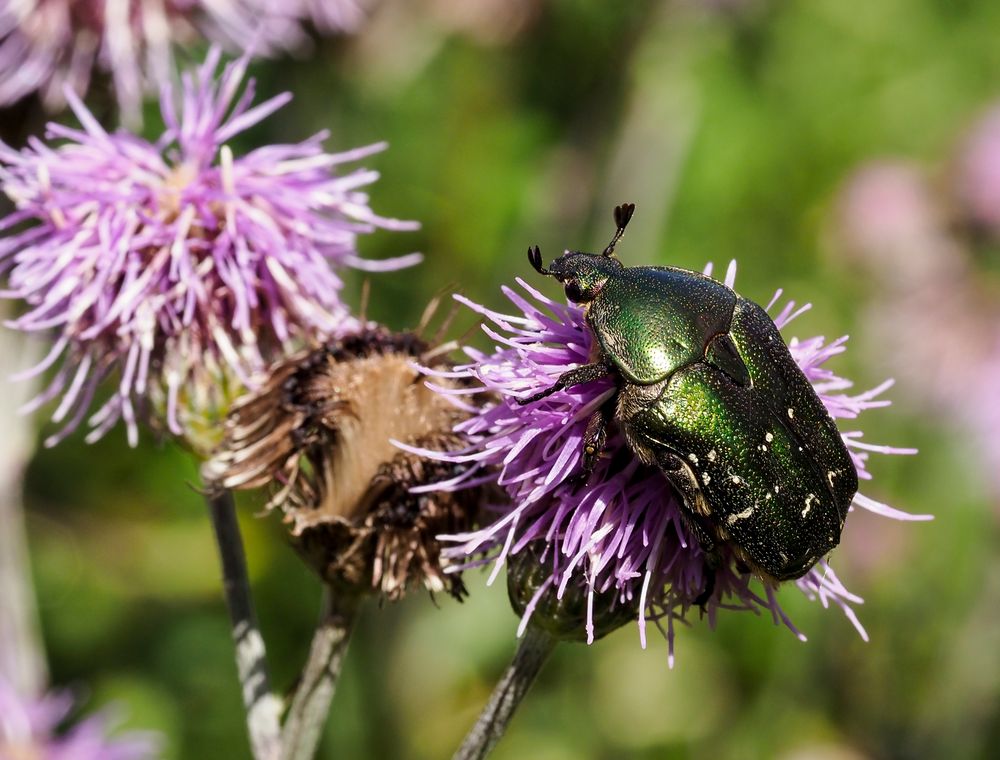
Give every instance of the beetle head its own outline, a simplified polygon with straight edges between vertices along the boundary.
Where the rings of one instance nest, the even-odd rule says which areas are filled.
[[[529,250],[529,260],[538,273],[554,277],[564,285],[567,298],[572,302],[580,304],[591,302],[598,295],[610,276],[624,267],[616,258],[574,251],[568,251],[553,261],[548,269],[542,268],[540,251],[537,246]]]
[[[546,269],[542,265],[541,253],[537,245],[528,249],[529,261],[535,270],[541,274],[554,277],[564,285],[567,298],[577,304],[589,303],[595,299],[611,276],[624,268],[623,264],[614,256],[614,247],[621,238],[634,210],[634,204],[624,204],[615,208],[614,217],[616,224],[616,231],[611,241],[600,255],[574,251],[566,251]]]

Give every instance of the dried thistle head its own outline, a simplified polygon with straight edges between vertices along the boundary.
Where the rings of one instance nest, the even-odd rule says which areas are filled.
[[[480,498],[479,491],[412,493],[412,488],[457,476],[465,466],[428,460],[394,445],[394,440],[413,447],[445,450],[462,444],[452,427],[469,415],[459,405],[427,387],[420,366],[440,364],[442,360],[423,339],[412,333],[392,333],[378,326],[368,328],[277,364],[260,389],[236,402],[229,416],[224,444],[212,463],[220,484],[233,490],[273,486],[276,490],[267,507],[282,510],[298,550],[328,583],[360,591],[371,588],[395,600],[419,582],[432,591],[446,590],[458,599],[465,592],[459,574],[446,574],[436,535],[468,529]],[[434,382],[451,387],[461,382],[438,376]]]

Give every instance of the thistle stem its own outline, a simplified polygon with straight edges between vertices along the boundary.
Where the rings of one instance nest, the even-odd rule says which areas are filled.
[[[236,664],[241,685],[251,749],[255,760],[277,760],[280,749],[279,713],[281,703],[271,691],[264,642],[258,626],[251,593],[244,550],[231,492],[209,479],[203,473],[206,499],[214,530],[222,567],[224,595],[229,612],[236,651]]]
[[[35,435],[29,417],[18,413],[18,407],[36,392],[38,383],[37,378],[24,384],[6,387],[0,399],[0,423],[4,432],[0,439],[0,643],[0,679],[4,679],[24,698],[38,697],[45,688],[48,675],[30,566],[23,502],[23,481],[24,471],[33,451]],[[9,331],[1,331],[0,336],[0,355],[12,359],[15,365],[30,366],[40,358],[28,343]],[[0,317],[10,316],[7,308],[0,308]]]
[[[359,600],[354,595],[340,595],[325,585],[320,619],[311,644],[310,653],[282,730],[282,760],[311,760],[315,755],[328,715],[347,648]]]
[[[495,688],[486,707],[454,756],[452,760],[481,760],[488,755],[503,735],[515,712],[557,643],[556,639],[536,626],[529,624],[511,663]]]
[[[47,671],[41,638],[27,552],[27,542],[21,498],[21,480],[10,472],[2,472],[0,476],[0,641],[5,642],[0,649],[0,677],[12,685],[18,694],[26,698],[36,697],[43,692],[47,678]]]

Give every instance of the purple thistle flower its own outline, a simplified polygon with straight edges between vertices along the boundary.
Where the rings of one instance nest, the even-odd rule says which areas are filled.
[[[65,106],[67,89],[82,97],[96,73],[109,75],[113,82],[116,99],[129,121],[137,120],[143,92],[158,90],[169,82],[174,69],[172,46],[205,38],[235,50],[246,50],[251,43],[254,54],[265,55],[298,45],[304,38],[297,19],[261,0],[143,0],[0,0],[0,105],[10,104],[36,91],[50,111]]]
[[[22,699],[9,683],[0,678],[0,757],[12,760],[35,758],[47,760],[144,760],[158,755],[158,741],[154,734],[142,732],[131,732],[113,739],[108,737],[109,723],[107,716],[91,716],[63,731],[58,731],[73,707],[73,700],[67,693],[52,693],[33,700]]]
[[[593,597],[614,592],[619,603],[638,610],[639,635],[645,647],[647,625],[651,620],[667,637],[672,665],[675,623],[683,622],[706,586],[705,556],[682,517],[680,497],[658,469],[640,463],[619,433],[612,436],[586,485],[572,478],[581,469],[583,440],[589,416],[614,394],[613,381],[606,378],[567,389],[523,407],[515,402],[547,388],[567,369],[588,363],[593,341],[581,308],[552,301],[519,279],[526,296],[506,286],[502,291],[519,312],[514,315],[501,314],[460,297],[460,301],[489,320],[483,329],[498,344],[492,354],[466,348],[470,361],[447,376],[468,378],[500,400],[455,428],[472,442],[467,449],[447,453],[420,450],[424,456],[473,465],[459,477],[433,487],[458,489],[493,477],[511,496],[511,504],[497,508],[496,519],[478,531],[441,537],[456,544],[445,555],[465,558],[465,568],[492,563],[491,584],[507,559],[542,541],[549,574],[526,607],[519,631],[520,636],[543,592],[554,588],[559,598],[574,586],[588,594],[587,640],[594,640]],[[891,384],[891,380],[866,393],[847,394],[851,384],[823,366],[830,358],[845,351],[846,337],[830,342],[818,337],[789,343],[791,353],[833,417],[852,420],[865,410],[889,405],[879,397]],[[773,588],[738,570],[733,553],[723,547],[723,559],[716,571],[715,590],[705,606],[710,626],[721,609],[766,612],[804,640],[779,604]],[[807,598],[839,606],[863,638],[868,638],[852,607],[863,601],[843,586],[825,559],[794,584]],[[867,463],[869,453],[912,454],[913,450],[867,444],[858,430],[842,433],[861,479],[870,479]],[[895,519],[930,519],[904,513],[859,493],[853,505]],[[787,303],[773,318],[780,329],[810,307]],[[456,397],[470,391],[444,388],[440,391]],[[724,282],[731,288],[735,275],[733,263]],[[768,308],[773,308],[781,294],[779,289]]]
[[[238,385],[292,346],[337,335],[356,324],[338,297],[342,284],[330,265],[379,271],[403,267],[419,261],[417,254],[374,263],[358,257],[356,238],[377,228],[408,231],[417,225],[373,214],[361,189],[378,178],[376,172],[359,168],[340,175],[337,168],[384,149],[381,143],[333,155],[323,150],[324,132],[298,144],[265,146],[235,158],[227,142],[289,102],[288,92],[253,107],[254,80],[241,91],[247,59],[230,62],[217,77],[220,53],[214,49],[198,71],[184,75],[181,102],[177,108],[168,90],[160,102],[167,130],[154,144],[128,132],[107,133],[75,95],[69,101],[83,129],[51,124],[47,134],[58,146],[33,139],[22,152],[0,144],[0,184],[17,208],[0,222],[0,274],[8,274],[9,288],[0,295],[23,300],[29,309],[7,325],[28,332],[56,332],[57,338],[47,357],[20,377],[34,376],[61,362],[49,387],[26,406],[28,411],[61,396],[53,418],[65,426],[45,443],[52,446],[81,424],[103,378],[118,373],[113,395],[89,418],[91,442],[124,418],[131,444],[137,440],[137,412],[150,400],[172,433],[192,437],[206,412],[224,412]]]

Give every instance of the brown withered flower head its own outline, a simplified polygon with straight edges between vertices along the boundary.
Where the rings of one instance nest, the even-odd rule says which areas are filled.
[[[219,484],[230,489],[274,488],[267,508],[282,510],[297,549],[328,583],[349,592],[377,591],[393,601],[420,583],[433,592],[446,591],[459,600],[465,592],[459,573],[447,573],[436,536],[468,530],[481,497],[480,490],[416,493],[411,489],[461,475],[466,466],[427,460],[399,448],[394,442],[444,451],[462,444],[452,428],[470,412],[427,386],[422,367],[447,370],[446,359],[415,333],[393,333],[381,327],[369,326],[361,331],[275,364],[261,388],[236,402],[229,415],[224,443],[211,463]],[[435,371],[433,384],[451,386],[460,383]]]

